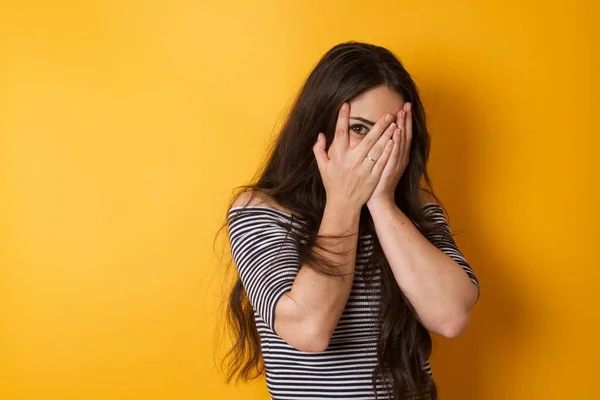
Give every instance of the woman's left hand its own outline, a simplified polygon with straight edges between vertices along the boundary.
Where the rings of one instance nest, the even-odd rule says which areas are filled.
[[[394,192],[405,169],[408,164],[411,145],[412,133],[412,111],[410,102],[405,102],[403,109],[398,112],[396,121],[397,121],[398,128],[392,136],[394,144],[390,157],[383,171],[378,183],[366,204],[368,207],[379,201],[389,201],[394,202]]]

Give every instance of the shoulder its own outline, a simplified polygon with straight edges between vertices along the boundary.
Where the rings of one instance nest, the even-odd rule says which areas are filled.
[[[447,218],[444,209],[438,200],[431,192],[426,189],[421,189],[420,201],[421,205],[420,206],[423,211],[425,216],[429,219],[436,222],[443,223],[447,223]]]
[[[248,190],[239,194],[232,203],[231,208],[242,207],[252,207],[256,206],[261,207],[265,207],[269,208],[289,214],[293,212],[285,207],[284,207],[267,195],[259,191]]]
[[[289,241],[290,226],[290,222],[294,222],[287,213],[284,208],[264,194],[257,191],[246,191],[237,195],[227,213],[227,221],[232,248],[236,249],[242,247],[253,246],[257,245],[263,250],[271,248],[270,246],[280,245],[282,241]]]
[[[430,206],[438,206],[439,208],[438,200],[431,192],[426,189],[421,189],[420,196],[420,204],[422,208],[424,208]]]

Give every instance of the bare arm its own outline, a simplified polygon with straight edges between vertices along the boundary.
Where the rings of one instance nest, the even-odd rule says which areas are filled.
[[[323,255],[336,264],[343,264],[342,268],[335,273],[343,276],[329,276],[319,273],[308,266],[302,265],[290,291],[280,298],[275,309],[274,331],[289,344],[297,349],[305,351],[324,351],[327,347],[334,330],[344,309],[351,290],[354,273],[358,235],[353,235],[345,238],[330,240],[322,244],[327,249],[336,252],[348,252],[343,255],[324,253]],[[327,203],[319,230],[320,235],[357,233],[360,215],[360,209],[348,206]]]
[[[412,222],[396,205],[394,200],[396,188],[408,164],[411,151],[413,117],[411,102],[406,102],[396,116],[401,133],[394,138],[400,143],[394,149],[377,185],[366,204],[374,221],[377,236],[398,284],[415,309],[417,318],[428,330],[447,337],[455,337],[467,328],[470,316],[470,309],[478,299],[478,282],[455,245],[448,229],[448,235],[433,238],[435,243],[424,237]]]
[[[336,264],[341,263],[345,265],[340,272],[349,273],[342,278],[325,276],[306,266],[301,267],[290,292],[282,296],[275,309],[275,316],[274,330],[291,345],[299,349],[309,351],[322,351],[326,349],[345,306],[352,286],[356,256],[360,210],[370,196],[379,179],[393,148],[393,143],[390,139],[397,125],[390,122],[393,116],[384,114],[355,148],[349,146],[348,124],[350,108],[348,104],[344,104],[340,109],[334,137],[327,152],[325,134],[319,133],[313,149],[327,195],[327,201],[321,225],[319,229],[319,234],[357,234],[330,244],[335,252],[350,250],[349,254],[332,259]],[[328,258],[334,256],[330,254],[323,254]]]
[[[301,265],[291,285],[291,289],[280,296],[274,306],[272,329],[291,346],[304,351],[324,351],[328,346],[331,337],[348,300],[353,281],[357,247],[360,210],[371,194],[379,179],[393,148],[393,143],[390,139],[397,124],[390,123],[393,118],[390,114],[381,117],[374,126],[355,148],[351,148],[349,143],[348,124],[350,108],[346,102],[340,109],[333,139],[328,150],[326,144],[326,135],[319,131],[313,150],[326,193],[326,203],[322,220],[318,233],[322,235],[353,234],[347,238],[337,239],[328,239],[320,243],[326,249],[340,254],[333,254],[327,251],[321,256],[337,265],[343,265],[335,276],[329,276],[315,271],[307,265]],[[270,293],[277,292],[280,288],[275,287]]]
[[[375,224],[377,235],[397,282],[413,306],[421,323],[430,331],[449,338],[457,336],[465,330],[468,325],[471,309],[478,297],[477,287],[457,262],[426,239],[406,215],[392,202],[381,201],[370,203],[369,208]]]

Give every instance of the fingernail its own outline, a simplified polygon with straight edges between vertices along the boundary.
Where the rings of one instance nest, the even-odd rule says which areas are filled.
[[[411,110],[411,103],[410,102],[406,104],[408,105],[406,106],[407,110]]]
[[[391,121],[393,117],[391,115],[387,114],[385,117],[385,122],[389,122]]]
[[[348,105],[347,103],[343,103],[342,107],[342,111],[346,111],[348,109]]]

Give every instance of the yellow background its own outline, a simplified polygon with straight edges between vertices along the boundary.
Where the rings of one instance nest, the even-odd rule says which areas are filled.
[[[430,168],[437,192],[448,209],[459,244],[481,280],[482,297],[473,311],[469,331],[455,340],[436,337],[432,363],[442,399],[597,399],[599,306],[598,127],[598,49],[591,46],[598,31],[598,7],[591,1],[313,1],[79,1],[3,1],[0,13],[0,317],[0,398],[7,400],[78,399],[268,399],[264,382],[226,387],[214,365],[213,350],[223,268],[212,245],[234,186],[247,182],[259,164],[285,109],[317,59],[334,44],[351,39],[384,45],[400,56],[422,90],[433,138]]]

